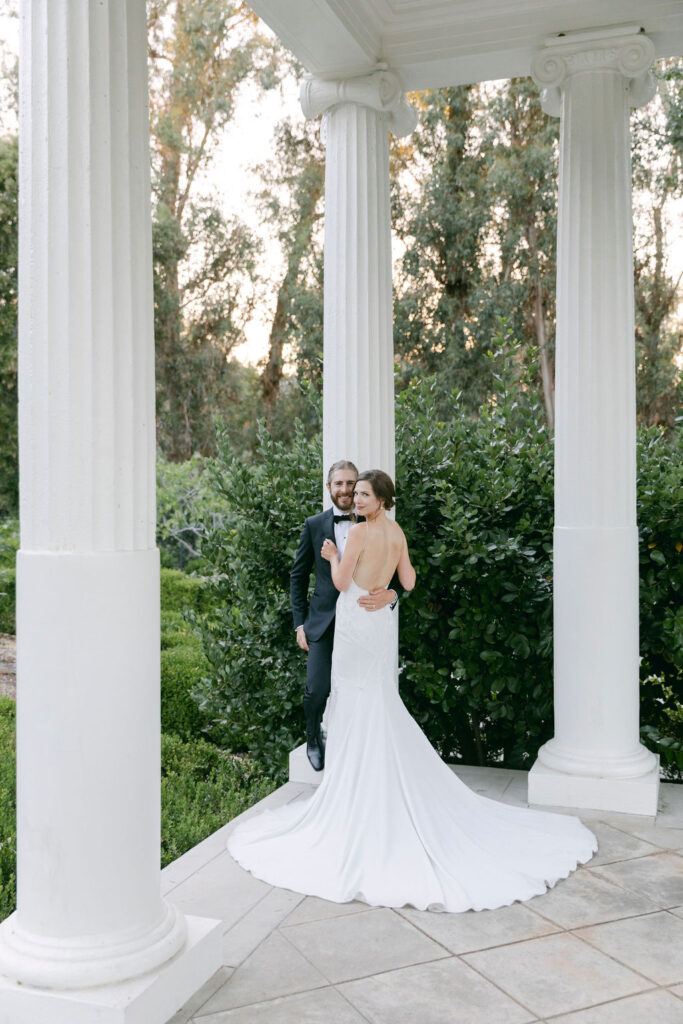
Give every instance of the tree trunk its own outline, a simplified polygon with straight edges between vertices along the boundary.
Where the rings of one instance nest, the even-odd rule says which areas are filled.
[[[277,302],[269,339],[269,350],[268,359],[262,375],[262,393],[266,409],[266,421],[270,424],[283,373],[283,350],[285,345],[290,306],[293,292],[300,273],[302,260],[310,244],[317,216],[316,209],[324,188],[324,175],[321,167],[320,173],[307,176],[313,183],[303,191],[305,198],[299,205],[298,216],[288,260],[286,273],[278,292]],[[304,175],[311,169],[305,168]]]
[[[538,250],[536,226],[533,222],[528,227],[526,234],[531,262],[534,267],[533,302],[531,314],[536,336],[539,353],[546,421],[550,431],[554,430],[554,377],[553,368],[549,353],[543,293],[543,287],[538,266]]]

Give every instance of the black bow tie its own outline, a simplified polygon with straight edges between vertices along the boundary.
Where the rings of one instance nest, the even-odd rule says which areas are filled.
[[[333,518],[335,524],[344,521],[351,521],[353,517],[349,514],[345,514],[341,515],[334,515]]]

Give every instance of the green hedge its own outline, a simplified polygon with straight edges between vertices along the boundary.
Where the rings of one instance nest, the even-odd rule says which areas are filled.
[[[201,579],[187,575],[182,571],[175,569],[161,568],[161,610],[167,612],[181,612],[191,609],[197,610],[202,606],[203,596]]]
[[[162,780],[161,784],[162,830],[161,859],[162,867],[174,860],[214,831],[271,792],[275,784],[252,759],[228,753],[201,739],[183,742],[178,736],[162,735]]]
[[[0,920],[5,918],[14,910],[16,899],[16,790],[15,773],[16,769],[15,754],[15,702],[7,697],[0,697]]]
[[[200,684],[202,679],[208,672],[209,666],[201,647],[181,644],[161,651],[161,726],[163,732],[172,732],[185,739],[201,735],[203,728],[208,724],[207,716],[200,711],[191,694]]]
[[[406,705],[447,760],[529,768],[540,745],[552,735],[552,580],[553,450],[543,417],[524,381],[508,382],[500,375],[498,396],[473,420],[451,395],[448,419],[438,417],[445,401],[426,380],[401,393],[396,406],[397,519],[405,529],[418,577],[415,592],[400,601],[401,692]],[[289,574],[303,517],[320,507],[321,456],[319,439],[307,441],[301,431],[292,444],[277,444],[262,430],[256,459],[245,467],[223,442],[214,466],[215,485],[226,507],[226,523],[203,544],[216,611],[203,622],[203,639],[212,673],[200,686],[201,706],[213,720],[212,735],[233,750],[246,750],[285,771],[287,751],[303,737],[304,659],[294,641],[288,597]],[[663,754],[682,739],[682,725],[672,712],[683,703],[681,616],[682,430],[670,437],[658,429],[639,431],[638,487],[640,520],[644,738]]]
[[[15,592],[16,572],[14,567],[0,567],[0,633],[15,635],[16,630],[15,607]]]

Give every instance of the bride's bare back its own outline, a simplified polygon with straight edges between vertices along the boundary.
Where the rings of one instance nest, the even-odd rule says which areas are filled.
[[[346,590],[352,580],[362,589],[370,592],[386,588],[396,571],[402,587],[406,590],[412,590],[415,585],[416,573],[410,561],[406,540],[403,531],[397,523],[387,518],[385,504],[393,508],[393,484],[390,478],[380,471],[373,471],[358,478],[354,492],[357,510],[365,518],[364,522],[353,525],[349,531],[343,557],[339,560],[336,545],[328,538],[322,543],[321,556],[329,561],[333,584],[339,592]],[[374,473],[383,492],[379,499],[370,481]]]
[[[380,522],[358,524],[358,530],[363,532],[363,544],[353,574],[353,579],[360,588],[370,591],[388,585],[397,569],[406,542],[402,529],[393,521],[383,517]]]

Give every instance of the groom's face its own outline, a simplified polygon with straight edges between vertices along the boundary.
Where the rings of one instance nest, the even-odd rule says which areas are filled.
[[[333,503],[338,510],[345,513],[350,512],[353,506],[354,500],[354,489],[356,482],[356,473],[347,467],[336,470],[327,486]]]

